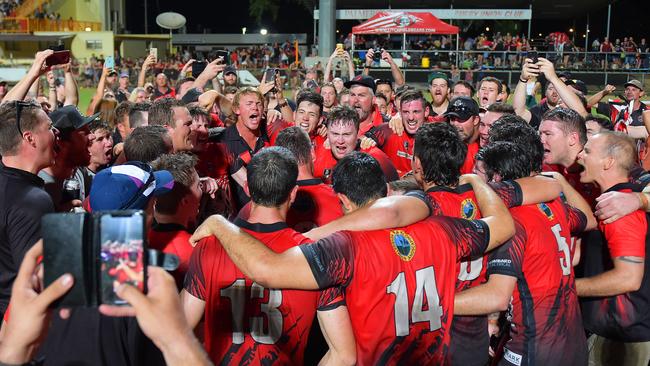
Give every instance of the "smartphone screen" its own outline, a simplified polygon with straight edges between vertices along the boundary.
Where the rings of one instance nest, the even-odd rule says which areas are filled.
[[[131,212],[127,213],[106,213],[100,217],[100,292],[100,303],[125,306],[126,302],[117,296],[115,290],[122,284],[126,283],[134,286],[145,292],[146,277],[145,272],[144,243],[144,217],[142,212]]]
[[[149,52],[149,53],[155,57],[156,61],[158,60],[158,53],[157,48],[151,48]]]
[[[115,68],[115,64],[114,57],[112,56],[107,56],[105,60],[104,67],[108,69],[113,69]]]
[[[265,82],[274,82],[275,84],[276,74],[277,70],[274,68],[269,68],[265,73]]]
[[[56,51],[52,54],[46,58],[46,66],[52,66],[57,65],[66,64],[70,62],[70,51],[68,50],[64,50],[62,51]]]
[[[223,63],[227,65],[231,64],[230,63],[230,56],[228,51],[224,50],[217,50],[215,53],[216,57],[223,57]]]

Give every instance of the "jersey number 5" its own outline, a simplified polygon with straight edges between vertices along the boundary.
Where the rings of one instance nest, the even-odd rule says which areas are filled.
[[[252,337],[256,342],[264,344],[273,344],[280,338],[283,327],[283,319],[282,314],[278,309],[282,302],[282,293],[280,290],[268,289],[269,293],[267,302],[261,304],[261,312],[265,314],[268,321],[268,328],[266,333],[264,329],[264,317],[260,316],[252,316],[250,319],[251,330],[250,332]],[[233,284],[226,288],[220,289],[220,296],[229,298],[231,303],[231,314],[233,333],[233,344],[240,344],[244,343],[244,320],[246,304],[246,285],[244,279],[237,279]],[[265,287],[253,282],[251,286],[250,299],[259,299],[264,298]]]
[[[442,307],[440,305],[440,301],[435,279],[434,268],[431,266],[416,271],[416,289],[411,312],[411,318],[409,322],[409,303],[407,286],[404,272],[400,272],[391,284],[387,288],[387,294],[395,294],[394,313],[394,319],[396,330],[396,336],[405,336],[409,335],[410,327],[410,323],[424,322],[425,321],[429,322],[429,328],[431,332],[441,328]],[[423,308],[425,304],[424,299],[426,295],[426,309]]]
[[[560,224],[555,224],[551,228],[555,236],[558,246],[559,251],[561,252],[560,265],[561,266],[563,275],[571,275],[571,260],[570,249],[566,239],[561,234],[561,228]]]

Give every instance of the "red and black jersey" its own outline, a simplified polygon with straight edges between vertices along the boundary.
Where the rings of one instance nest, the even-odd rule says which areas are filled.
[[[480,147],[478,140],[474,142],[467,145],[467,154],[464,162],[460,170],[461,174],[468,174],[472,173],[475,163],[475,157],[478,152]]]
[[[214,236],[201,240],[194,250],[185,282],[185,290],[194,297],[205,301],[205,348],[214,364],[247,364],[258,365],[287,364],[302,364],[304,350],[312,323],[319,301],[320,291],[306,291],[267,289],[249,279],[236,267]],[[251,223],[238,219],[234,223],[276,252],[281,252],[307,241],[301,234],[289,228],[282,222],[268,225]]]
[[[283,119],[279,119],[270,124],[268,124],[267,129],[267,134],[269,138],[270,145],[274,146],[278,135],[282,130],[289,127],[294,126],[294,123],[286,121]]]
[[[454,316],[451,332],[451,354],[452,364],[465,365],[485,365],[488,361],[488,352],[489,340],[487,332],[487,316]],[[433,215],[446,216],[468,219],[478,219],[482,217],[480,213],[474,192],[470,183],[453,188],[438,186],[430,188],[427,193],[431,201]],[[481,255],[474,258],[462,258],[457,267],[456,293],[479,285],[485,282],[486,278],[487,256]],[[521,204],[523,198],[519,185],[513,181],[497,183],[491,183],[492,187],[504,201],[508,207],[517,206]]]
[[[222,134],[218,136],[218,142],[221,144],[228,155],[228,174],[231,176],[247,164],[251,160],[252,156],[264,147],[270,146],[270,141],[267,133],[267,129],[264,124],[260,126],[261,133],[256,142],[255,146],[251,148],[238,132],[237,127],[237,123],[225,129]],[[231,190],[235,199],[235,209],[240,209],[249,199],[243,188],[235,180],[231,178],[230,183]]]
[[[543,171],[555,171],[560,173],[574,189],[579,192],[584,199],[589,203],[592,208],[595,208],[596,203],[596,199],[601,193],[599,187],[592,183],[584,183],[580,182],[580,174],[583,169],[581,165],[575,163],[567,169],[559,165],[552,165],[544,164],[542,168]]]
[[[377,147],[383,151],[389,158],[397,170],[400,177],[412,170],[411,162],[413,154],[414,136],[408,134],[405,130],[401,136],[394,133],[387,123],[385,123],[373,128],[365,136],[372,139],[377,143]]]
[[[320,179],[314,178],[315,179],[298,180],[296,183],[298,187],[296,197],[287,214],[287,222],[288,226],[297,231],[303,233],[308,231],[315,227],[322,226],[344,215],[338,198],[331,187],[323,183]],[[250,216],[251,202],[248,202],[239,212],[238,217],[243,220],[247,220]]]
[[[463,257],[480,255],[487,247],[489,240],[489,228],[482,220],[471,221],[446,217],[430,217],[420,222],[403,228],[365,232],[338,232],[315,243],[300,246],[320,287],[341,286],[345,289],[345,297],[357,345],[357,364],[362,365],[408,365],[412,364],[433,365],[447,364],[449,360],[450,327],[452,322],[457,262]]]
[[[650,340],[650,282],[648,274],[650,270],[650,261],[644,260],[644,274],[640,289],[636,291],[608,297],[590,297],[581,299],[585,328],[594,333],[609,339],[624,342],[645,342]],[[639,210],[607,225],[599,221],[599,228],[601,232],[601,240],[595,240],[588,242],[583,241],[582,248],[582,260],[584,264],[584,277],[591,277],[613,269],[613,258],[624,256],[646,257],[649,247],[650,240],[647,228],[647,214]],[[607,190],[623,192],[640,191],[642,187],[627,183],[618,184]]]
[[[511,323],[510,340],[505,344],[504,357],[500,364],[507,365],[587,365],[587,345],[574,280],[572,263],[573,251],[571,237],[583,231],[586,225],[586,218],[583,213],[565,204],[558,198],[550,202],[511,208],[510,210],[516,223],[516,234],[510,242],[498,248],[489,255],[488,268],[488,276],[496,274],[516,277],[517,284],[513,292],[509,313],[509,319]]]
[[[165,224],[155,223],[148,232],[148,244],[150,248],[178,256],[179,260],[179,266],[172,274],[176,281],[178,289],[182,288],[184,279],[189,267],[189,264],[193,249],[189,241],[191,234],[185,227],[179,224]]]
[[[328,149],[324,144],[315,148],[314,176],[323,180],[327,184],[332,184],[332,174],[337,162],[330,149]],[[372,148],[362,151],[374,157],[379,163],[386,178],[387,182],[398,180],[399,176],[395,167],[387,155],[383,151],[373,146]],[[359,150],[359,146],[357,146],[357,150]]]

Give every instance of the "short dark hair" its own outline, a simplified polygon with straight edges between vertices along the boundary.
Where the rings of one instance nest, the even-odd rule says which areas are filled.
[[[298,174],[298,166],[295,158],[289,150],[283,147],[274,146],[274,147],[265,148],[254,155],[247,167],[247,181],[251,199],[255,204],[267,207],[277,207],[287,201],[292,190],[296,186],[296,182]]]
[[[166,170],[170,172],[174,180],[174,184],[172,190],[168,193],[157,198],[155,207],[155,211],[164,214],[171,215],[177,213],[178,207],[181,200],[184,197],[191,191],[191,186],[195,183],[194,178],[195,166],[198,160],[195,156],[185,153],[176,153],[174,154],[164,154],[160,156],[151,163],[154,170]]]
[[[341,125],[353,124],[358,132],[360,123],[358,113],[352,108],[346,105],[347,106],[337,106],[331,109],[326,118],[326,125],[328,128],[333,124],[343,124]]]
[[[305,90],[300,92],[297,96],[296,103],[296,110],[300,104],[305,101],[315,104],[319,107],[319,116],[321,116],[323,112],[323,107],[324,101],[323,97],[319,94],[311,90]]]
[[[15,156],[18,152],[19,147],[23,139],[16,125],[16,112],[18,107],[18,103],[25,103],[21,101],[5,101],[0,106],[0,154],[4,156]],[[38,111],[42,109],[40,105],[34,102],[27,104],[22,104],[20,118],[20,125],[22,131],[32,130],[38,125]]]
[[[211,121],[211,117],[209,112],[204,108],[197,105],[188,105],[187,107],[190,114],[193,119],[198,116],[201,116],[206,117],[209,123]]]
[[[588,114],[585,118],[585,123],[589,121],[593,121],[597,122],[602,128],[613,132],[614,126],[610,119],[607,118],[602,116],[592,114]]]
[[[388,98],[382,93],[378,92],[375,96],[375,98],[379,98],[383,99],[387,104],[389,102]]]
[[[194,82],[195,80],[195,78],[190,76],[188,77],[183,78],[179,80],[178,80],[175,86],[175,91],[178,92],[182,84],[186,83],[187,82]]]
[[[506,141],[521,144],[523,148],[530,165],[530,172],[541,172],[543,163],[544,149],[538,132],[524,120],[520,117],[515,115],[506,114],[496,120],[491,127],[489,133],[489,144],[496,142],[501,142]]]
[[[332,187],[335,192],[345,195],[351,202],[360,207],[375,199],[381,198],[386,196],[387,192],[386,178],[377,160],[369,154],[355,151],[348,154],[338,161],[334,169],[332,177]]]
[[[475,90],[474,86],[470,83],[464,80],[458,80],[453,84],[451,89],[453,93],[453,91],[455,86],[460,85],[462,85],[467,88],[470,89],[471,93],[471,97],[472,96],[475,94]]]
[[[583,146],[587,141],[585,121],[583,117],[575,111],[571,109],[563,107],[557,107],[546,112],[542,117],[542,121],[548,120],[558,122],[560,122],[560,127],[565,134],[578,133],[580,142]]]
[[[432,182],[439,186],[451,186],[457,184],[460,174],[460,170],[465,160],[467,153],[467,145],[462,141],[458,132],[451,124],[445,123],[431,123],[422,125],[415,134],[414,157],[418,158],[422,165],[424,180],[428,182]]]
[[[224,95],[229,94],[236,94],[238,90],[239,89],[235,86],[229,85],[228,86],[224,86],[223,91],[223,93]]]
[[[388,182],[391,191],[401,191],[405,193],[416,190],[420,190],[422,189],[414,179],[403,178],[399,180]]]
[[[492,82],[497,84],[498,93],[500,93],[502,88],[502,81],[492,76],[487,76],[480,80],[478,85],[479,89],[480,89],[483,83],[486,82]]]
[[[498,174],[502,180],[513,180],[529,176],[531,172],[527,154],[524,147],[520,144],[508,141],[498,141],[487,145],[480,149],[476,156],[476,160],[484,162],[485,173],[489,181],[493,180],[495,174]]]
[[[158,125],[162,126],[167,125],[175,127],[175,122],[173,113],[173,108],[178,107],[186,107],[181,101],[173,98],[167,97],[154,101],[149,111],[148,122],[149,120],[149,125]]]
[[[514,115],[515,111],[513,106],[504,102],[497,102],[493,103],[487,107],[487,111],[490,112],[506,114]]]
[[[280,146],[289,150],[295,157],[299,165],[307,165],[312,164],[312,148],[311,141],[307,133],[297,126],[292,126],[280,131],[275,142],[276,146]]]
[[[161,126],[156,125],[152,126],[143,126],[135,128],[127,138],[124,143],[124,153],[127,161],[139,161],[149,163],[162,155],[171,152],[171,142],[167,130]]]
[[[120,103],[119,103],[115,109],[115,120],[118,124],[123,122],[125,116],[129,116],[130,118],[130,113],[134,103],[128,101],[124,101]]]
[[[400,99],[400,105],[403,105],[409,102],[415,101],[417,100],[421,101],[423,109],[425,109],[428,107],[428,103],[422,93],[422,92],[415,90],[410,90],[403,93]]]
[[[92,134],[96,131],[100,130],[104,130],[110,133],[111,133],[111,129],[109,125],[105,122],[100,120],[95,120],[89,124],[89,129]]]

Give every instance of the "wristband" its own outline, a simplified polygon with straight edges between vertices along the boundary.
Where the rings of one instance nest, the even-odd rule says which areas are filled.
[[[527,82],[527,80],[522,80],[524,79],[519,78],[519,82],[526,84]]]

